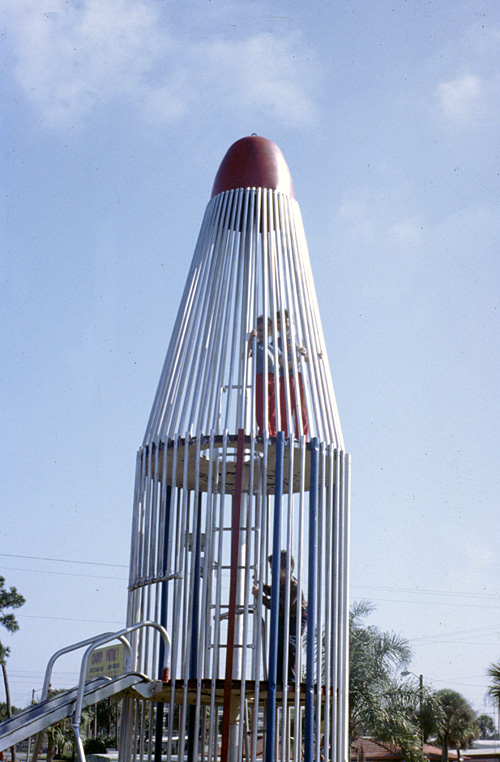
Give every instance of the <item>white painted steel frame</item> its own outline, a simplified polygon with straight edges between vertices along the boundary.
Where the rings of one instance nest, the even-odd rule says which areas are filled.
[[[284,375],[288,430],[298,436],[302,433],[302,419],[291,410],[290,381],[292,376],[299,398],[299,371],[303,376],[309,435],[343,448],[342,436],[299,207],[295,200],[278,192],[264,189],[239,189],[217,195],[208,205],[144,439],[144,444],[172,439],[180,433],[188,432],[191,437],[198,431],[221,434],[226,430],[234,433],[243,427],[248,433],[257,433],[255,421],[251,414],[254,402],[251,392],[255,387],[255,366],[245,350],[250,333],[260,315],[271,320],[274,333],[272,349],[275,361],[275,385],[279,387],[279,355],[276,316],[286,310],[290,315],[290,341],[306,351],[306,357],[291,351],[291,372]],[[283,428],[279,408],[277,404],[278,430]]]
[[[275,487],[280,491],[283,515],[280,547],[288,553],[283,599],[285,613],[291,610],[292,555],[299,602],[307,590],[310,573],[308,551],[311,438],[319,441],[318,500],[318,561],[316,570],[316,630],[301,634],[300,617],[296,617],[297,678],[276,702],[275,760],[290,760],[302,746],[304,699],[300,678],[307,666],[304,653],[305,638],[315,638],[314,758],[319,760],[320,740],[324,735],[325,762],[345,762],[347,754],[349,460],[344,447],[299,208],[295,200],[273,190],[240,189],[215,196],[207,207],[143,443],[137,459],[129,585],[128,625],[150,618],[172,631],[170,683],[165,686],[165,707],[158,737],[165,739],[163,750],[154,744],[157,708],[144,702],[125,702],[120,759],[163,759],[216,760],[220,755],[220,721],[231,710],[230,761],[262,757],[263,709],[267,700],[270,617],[261,583],[272,583],[267,559],[272,548]],[[284,482],[274,485],[276,443],[269,430],[273,404],[265,391],[262,402],[264,430],[259,433],[256,418],[256,339],[248,341],[259,315],[264,317],[265,339],[274,360],[276,430],[286,429]],[[160,651],[158,638],[140,634],[134,639],[135,667],[148,674],[158,673]],[[234,705],[222,707],[220,689],[224,681],[228,630],[235,627]],[[243,482],[239,553],[237,559],[231,557],[230,538],[236,471],[241,465]],[[277,315],[289,314],[290,356],[280,350]],[[228,607],[231,566],[237,569],[237,609],[232,615]],[[241,429],[245,436],[243,463],[237,464],[236,437]],[[288,647],[284,649],[282,678],[287,679]],[[290,618],[284,615],[284,641],[289,640]],[[264,351],[264,379],[268,373],[268,355]],[[280,358],[285,368],[280,381]],[[268,333],[267,318],[274,328]]]

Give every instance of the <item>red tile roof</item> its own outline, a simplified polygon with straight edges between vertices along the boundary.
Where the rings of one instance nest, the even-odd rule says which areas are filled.
[[[384,760],[393,760],[402,762],[403,758],[402,752],[399,746],[372,738],[358,738],[352,743],[350,756],[352,762],[366,762]],[[434,762],[441,760],[442,752],[441,748],[424,743],[424,752],[428,759]],[[455,751],[449,750],[448,754],[449,760],[457,760],[457,755]]]

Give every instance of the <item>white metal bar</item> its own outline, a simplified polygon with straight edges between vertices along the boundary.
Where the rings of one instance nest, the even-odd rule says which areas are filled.
[[[296,680],[293,695],[285,691],[277,712],[276,754],[288,762],[300,747],[301,597],[308,581],[307,511],[309,505],[307,475],[310,458],[307,439],[316,436],[320,442],[320,481],[318,485],[318,518],[320,530],[317,577],[317,633],[308,630],[307,637],[316,638],[318,660],[315,664],[315,727],[319,734],[322,707],[325,711],[325,762],[330,762],[329,733],[335,738],[335,762],[344,762],[345,738],[338,737],[346,718],[346,640],[348,500],[344,482],[349,477],[343,463],[342,437],[300,213],[295,201],[274,190],[243,188],[220,193],[208,205],[137,465],[131,557],[128,621],[159,616],[162,586],[156,582],[173,576],[166,593],[168,626],[176,628],[171,657],[171,677],[184,679],[179,718],[172,689],[166,716],[168,742],[167,759],[172,759],[172,734],[177,733],[182,757],[189,705],[193,707],[196,731],[194,758],[215,760],[220,744],[217,722],[216,680],[225,674],[228,597],[228,526],[234,485],[236,431],[242,428],[246,434],[240,546],[246,551],[238,565],[237,660],[240,664],[240,717],[244,716],[251,678],[255,685],[251,757],[256,758],[260,698],[259,679],[268,677],[265,657],[269,634],[269,614],[263,603],[262,583],[269,581],[267,558],[272,530],[275,442],[270,437],[269,421],[274,412],[278,430],[287,429],[285,481],[282,498],[282,546],[289,554],[284,596],[284,654],[281,678],[288,679],[288,636],[296,636]],[[263,352],[263,436],[257,439],[256,390],[256,341],[250,358],[247,337],[261,314],[264,320],[264,347],[274,347],[275,411],[267,394],[268,356]],[[139,664],[155,667],[159,639],[147,635],[136,644]],[[291,557],[296,563],[298,595],[295,633],[290,633]],[[204,533],[203,568],[197,581],[194,543],[199,532]],[[196,698],[187,684],[192,647],[197,649]],[[247,736],[241,722],[231,762],[240,760]],[[285,361],[281,384],[276,317],[282,315],[282,351]],[[210,703],[205,713],[201,703],[201,678],[210,680]],[[200,629],[193,628],[193,594],[199,587]],[[169,545],[164,549],[167,494],[170,498]],[[152,742],[143,745],[138,753],[151,759]],[[142,711],[136,712],[138,733],[147,718]],[[291,716],[295,718],[294,752],[290,740]],[[296,349],[304,346],[309,354],[306,362]],[[253,581],[261,586],[256,598],[251,590]],[[325,669],[321,666],[324,627]],[[288,338],[285,327],[285,309],[289,316]],[[272,320],[272,338],[266,322]],[[319,755],[319,735],[314,755]]]
[[[197,272],[209,246],[208,238],[213,226],[213,220],[219,211],[219,207],[224,200],[219,195],[207,208],[191,265],[168,350],[145,436],[144,443],[152,440],[161,429],[165,422],[165,418],[168,414],[168,406],[172,405],[174,396],[171,383],[174,378],[173,367],[178,360],[184,342],[186,321],[196,289],[197,277]],[[167,418],[167,428],[169,423]]]

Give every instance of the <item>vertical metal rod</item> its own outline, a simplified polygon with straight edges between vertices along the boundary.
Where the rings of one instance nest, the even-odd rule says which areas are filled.
[[[251,578],[250,569],[252,529],[255,533],[255,523],[252,519],[254,500],[254,482],[256,457],[255,450],[255,442],[252,437],[250,445],[249,460],[249,473],[248,494],[245,502],[247,511],[241,518],[240,542],[244,542],[246,552],[245,553],[243,601],[243,620],[241,670],[240,717],[246,719],[240,723],[239,749],[243,749],[243,734],[245,727],[246,739],[248,738],[248,704],[246,696],[247,663],[248,659],[247,652],[249,621],[249,614],[251,590]],[[256,621],[254,616],[254,627]]]
[[[198,649],[199,627],[200,592],[200,566],[201,544],[201,493],[195,493],[197,496],[197,517],[192,539],[194,558],[193,586],[191,600],[192,605],[191,626],[191,635],[189,677],[193,679],[198,678]],[[196,758],[196,751],[198,739],[196,718],[198,706],[189,705],[188,728],[188,761],[191,762]]]
[[[281,197],[287,240],[287,245],[285,251],[285,262],[290,273],[289,278],[294,297],[296,316],[295,329],[300,344],[304,346],[307,351],[307,359],[300,362],[306,379],[315,377],[311,370],[315,370],[318,354],[318,349],[315,341],[314,322],[316,315],[314,311],[315,301],[315,293],[312,302],[307,291],[302,277],[303,259],[307,257],[307,246],[305,240],[302,248],[297,245],[295,222],[296,218],[296,207],[292,199]],[[316,383],[311,385],[303,383],[303,390],[299,389],[300,395],[305,395],[309,426],[314,423],[313,431],[323,440],[323,417],[321,413],[321,405],[318,399]]]
[[[190,416],[198,430],[206,430],[213,425],[213,412],[216,408],[218,398],[223,382],[223,370],[225,363],[224,349],[226,345],[230,321],[225,320],[224,313],[228,303],[232,280],[232,271],[234,267],[234,259],[231,255],[233,238],[230,237],[230,230],[234,223],[235,204],[228,203],[226,214],[226,221],[222,226],[218,244],[214,250],[213,263],[211,267],[210,281],[206,284],[206,295],[200,312],[199,345],[201,350],[199,370],[193,386],[192,412]],[[232,221],[226,223],[230,213]],[[233,196],[228,196],[228,201],[232,202]],[[200,393],[199,397],[194,393],[197,389]],[[198,417],[194,414],[198,407]]]
[[[254,241],[257,235],[255,227],[255,219],[256,191],[252,189],[249,198],[248,228],[246,234],[242,251],[241,271],[240,302],[241,315],[239,329],[239,348],[245,348],[249,322],[254,269],[253,264]],[[239,350],[237,345],[237,359],[236,382],[239,392],[236,402],[236,427],[245,429],[246,405],[246,391],[245,387],[248,362],[247,352]],[[235,330],[235,339],[238,337]]]
[[[268,280],[269,300],[269,315],[273,322],[274,340],[273,344],[274,348],[275,383],[276,411],[276,425],[277,431],[284,430],[284,421],[282,421],[280,399],[280,389],[279,380],[280,368],[278,342],[278,338],[276,326],[276,314],[280,307],[280,301],[278,298],[277,265],[276,248],[274,244],[274,230],[276,222],[273,218],[272,195],[270,191],[266,191],[264,196],[266,213],[266,220],[269,220],[269,231],[266,235],[266,229],[264,225],[265,240],[265,261],[263,262],[264,276],[264,283]]]
[[[342,579],[342,620],[339,628],[341,635],[342,651],[341,655],[342,671],[342,682],[340,687],[341,715],[340,727],[342,731],[339,735],[339,760],[346,759],[348,748],[348,698],[349,642],[348,617],[349,611],[349,558],[350,504],[350,456],[342,452],[343,469],[342,512],[342,567],[341,571]]]
[[[172,397],[168,392],[168,385],[172,381],[171,363],[176,360],[184,335],[182,327],[186,317],[187,306],[193,291],[195,273],[205,253],[208,233],[212,228],[212,221],[222,201],[222,197],[218,196],[207,206],[184,290],[181,299],[180,305],[168,349],[158,387],[154,400],[144,439],[144,445],[154,437],[154,433],[161,424],[165,411],[162,401],[168,402]]]
[[[286,534],[285,545],[287,553],[285,592],[283,607],[284,620],[283,627],[283,679],[282,718],[282,739],[286,740],[285,749],[282,745],[282,758],[289,760],[290,756],[290,743],[288,697],[288,686],[291,669],[290,660],[290,638],[292,634],[290,631],[292,615],[290,610],[291,604],[292,550],[292,544],[294,529],[294,511],[293,488],[294,462],[294,444],[291,440],[288,445],[288,492],[286,520]],[[295,618],[300,620],[301,614],[300,598],[297,592],[296,609],[296,614],[300,611],[299,616]],[[296,664],[292,668],[296,670]]]
[[[178,542],[180,515],[180,495],[176,487],[178,452],[178,437],[175,437],[173,445],[173,451],[170,459],[172,464],[172,487],[170,503],[170,518],[172,530],[169,533],[173,541],[169,542],[168,557],[168,569],[171,565],[172,552],[175,554],[173,558],[178,559],[179,540]],[[175,690],[172,690],[169,705],[169,711],[168,715],[169,729],[167,747],[167,762],[170,762],[172,749],[174,722],[174,708]],[[177,673],[177,668],[178,638],[174,638],[171,659],[170,677],[172,681],[172,686],[175,687],[175,681]],[[172,622],[176,622],[177,602],[180,597],[179,591],[181,582],[177,577],[174,583],[174,591],[172,597],[173,602],[171,615],[172,617]],[[170,551],[173,545],[173,552]]]
[[[186,431],[182,448],[184,457],[183,478],[183,486],[182,490],[183,500],[182,510],[184,515],[183,520],[182,543],[183,575],[184,579],[182,601],[182,617],[181,622],[186,634],[181,653],[181,673],[185,677],[189,675],[189,658],[190,624],[191,607],[189,599],[190,585],[192,578],[189,573],[189,540],[192,510],[192,495],[189,489],[189,432]],[[184,755],[185,743],[185,732],[188,709],[188,680],[184,679],[183,688],[181,714],[179,731],[180,743],[179,749]]]
[[[241,218],[241,230],[238,248],[238,256],[234,258],[236,266],[236,279],[234,293],[227,302],[227,308],[231,303],[232,299],[235,299],[233,310],[232,320],[225,321],[232,326],[229,361],[227,401],[224,428],[230,428],[230,418],[231,406],[234,395],[235,376],[235,368],[241,364],[241,359],[240,343],[238,339],[241,335],[241,304],[243,269],[248,231],[249,208],[251,204],[251,193],[243,194],[243,210]],[[238,427],[239,423],[233,411],[233,416]],[[246,356],[243,352],[243,356],[246,363]],[[238,402],[238,394],[236,402]]]
[[[220,245],[220,240],[225,234],[224,225],[221,229],[217,224],[220,219],[224,219],[227,210],[228,198],[223,196],[216,208],[216,215],[209,230],[209,236],[206,242],[206,250],[214,254],[210,257],[202,256],[193,275],[192,284],[189,303],[185,307],[185,317],[181,335],[182,339],[177,356],[172,358],[172,362],[165,371],[170,387],[170,404],[164,425],[170,431],[174,429],[185,430],[188,426],[182,413],[186,389],[185,384],[186,373],[195,374],[191,363],[197,359],[196,353],[193,354],[199,338],[200,322],[200,314],[203,315],[203,310],[210,293],[210,286],[213,281],[213,271],[217,261],[217,252]]]
[[[210,282],[206,285],[206,298],[200,314],[200,329],[199,344],[201,352],[201,358],[198,378],[194,377],[192,407],[192,420],[196,421],[194,410],[198,407],[197,429],[207,431],[214,425],[214,415],[217,411],[221,390],[224,384],[225,351],[229,327],[223,315],[228,299],[228,291],[231,287],[234,264],[231,254],[234,241],[231,230],[234,224],[235,209],[239,203],[239,193],[232,191],[227,196],[227,207],[224,218],[220,221],[221,231],[213,252]],[[197,396],[196,391],[202,392]]]
[[[286,428],[289,437],[293,437],[295,431],[294,426],[294,419],[291,401],[290,378],[290,370],[288,367],[287,334],[285,327],[284,312],[289,302],[285,291],[286,285],[284,281],[284,274],[281,262],[281,239],[279,233],[282,229],[282,222],[277,204],[276,195],[272,196],[275,225],[274,235],[271,239],[274,245],[272,247],[273,259],[273,263],[276,270],[276,296],[277,300],[276,311],[281,313],[281,347],[283,366],[281,369],[281,378],[283,389],[280,387],[279,392],[280,402],[284,390],[286,420],[281,420],[281,426],[283,430]]]
[[[164,531],[163,542],[163,574],[167,568],[167,560],[169,541],[171,485],[166,486]],[[156,727],[155,750],[154,758],[156,762],[161,762],[162,752],[164,705],[163,703],[156,703]],[[161,598],[159,623],[166,628],[167,626],[167,591],[168,583],[166,580],[160,583],[161,591]],[[163,637],[160,641],[158,665],[158,679],[162,679],[167,676],[163,674],[165,647]],[[164,459],[166,462],[166,451],[164,450]]]
[[[326,494],[325,558],[326,562],[325,571],[325,640],[324,644],[325,666],[325,690],[324,729],[324,756],[325,762],[330,762],[330,726],[331,717],[330,713],[331,703],[334,696],[333,689],[331,652],[332,636],[332,619],[331,615],[333,598],[332,593],[332,561],[334,540],[333,533],[333,498],[334,490],[333,483],[334,473],[333,466],[334,454],[333,445],[329,444],[327,450],[324,475]]]
[[[238,443],[232,517],[231,546],[231,569],[229,607],[226,667],[224,690],[224,701],[221,748],[221,762],[228,762],[229,736],[232,706],[231,695],[233,672],[234,642],[236,611],[236,603],[238,576],[239,546],[240,542],[239,538],[240,532],[243,467],[244,445],[244,429],[239,429],[238,434]]]
[[[338,750],[337,741],[339,729],[339,676],[341,655],[339,649],[340,605],[341,598],[340,593],[341,576],[339,567],[340,551],[339,547],[340,541],[340,484],[342,476],[339,450],[335,450],[334,471],[333,514],[333,547],[332,570],[332,629],[336,636],[331,648],[332,658],[332,671],[333,679],[332,690],[331,735],[330,744],[332,751],[332,760],[338,760]]]
[[[268,683],[267,721],[266,756],[266,762],[273,762],[276,733],[276,695],[279,613],[280,577],[281,516],[283,485],[284,447],[284,432],[280,431],[277,435],[276,444],[275,484],[274,507],[272,567],[271,599],[270,603],[271,616],[269,654]]]
[[[303,588],[303,574],[304,516],[305,492],[305,480],[307,447],[305,438],[301,436],[300,445],[300,469],[299,498],[298,513],[299,517],[298,526],[298,554],[297,589],[298,599],[302,604]],[[297,618],[296,641],[300,648],[297,648],[296,677],[295,687],[296,727],[295,733],[298,745],[296,748],[301,748],[302,729],[301,725],[298,721],[297,714],[299,710],[299,700],[300,684],[302,681],[302,669],[303,665],[302,652],[302,615],[299,623],[299,618]]]
[[[150,514],[150,505],[153,476],[153,466],[154,454],[156,446],[153,441],[148,449],[147,477],[146,488],[146,492],[143,505],[142,528],[142,534],[143,532],[140,562],[140,578],[144,580],[147,576],[148,570],[149,532]],[[138,642],[139,670],[145,673],[148,671],[145,662],[147,656],[147,647],[149,640],[149,633],[143,633],[141,630],[138,634]],[[138,592],[141,602],[140,621],[145,621],[148,617],[147,602],[149,593],[144,586],[141,586]],[[142,710],[141,715],[141,722],[143,722],[144,713]]]
[[[282,203],[283,196],[275,195],[274,202],[276,214],[280,222],[278,243],[280,268],[282,276],[284,301],[282,305],[281,312],[286,304],[289,321],[289,330],[282,337],[284,358],[286,363],[285,368],[285,381],[290,387],[290,398],[287,402],[291,413],[291,427],[289,433],[293,431],[296,439],[304,433],[301,405],[301,396],[296,346],[297,333],[297,322],[296,317],[298,306],[293,287],[288,262],[287,252],[289,248],[288,243],[289,226],[286,215],[286,209]],[[281,320],[281,327],[283,332],[284,322],[282,313]],[[292,394],[290,377],[293,381],[294,393]],[[287,339],[290,343],[290,348],[287,352]],[[291,360],[291,369],[287,366]]]
[[[142,447],[137,454],[134,496],[134,502],[131,533],[131,554],[129,576],[128,611],[127,612],[127,626],[134,624],[135,610],[135,596],[134,591],[130,589],[134,583],[137,575],[136,570],[138,547],[140,543],[139,524],[140,499],[142,484],[143,463],[144,461]]]
[[[315,626],[316,632],[316,705],[318,709],[316,716],[316,744],[314,754],[316,762],[320,761],[320,750],[322,691],[326,684],[323,673],[324,667],[322,657],[325,645],[323,640],[324,634],[323,619],[325,611],[325,601],[324,556],[326,552],[325,547],[325,500],[324,479],[320,479],[320,474],[325,474],[325,460],[324,443],[319,444],[317,484],[318,484],[317,499],[317,542],[316,571],[317,609]]]
[[[219,506],[218,517],[218,541],[216,551],[214,550],[214,562],[216,579],[215,604],[213,612],[214,620],[213,657],[211,675],[210,714],[214,721],[210,722],[209,739],[211,759],[218,757],[217,734],[217,710],[215,702],[216,692],[216,681],[219,675],[220,649],[221,594],[222,580],[222,570],[224,511],[226,484],[227,456],[228,433],[224,432],[222,444],[221,473],[221,479],[217,486],[219,490],[218,501]]]
[[[305,346],[307,353],[307,359],[301,359],[300,367],[294,365],[294,372],[303,373],[306,383],[300,383],[300,378],[294,375],[295,393],[295,417],[299,433],[304,434],[304,423],[302,415],[303,404],[306,411],[306,418],[311,426],[312,407],[308,400],[308,389],[306,369],[309,361],[316,353],[308,335],[307,322],[303,320],[303,308],[309,305],[304,303],[304,296],[298,288],[297,270],[299,258],[292,245],[291,236],[291,222],[287,197],[279,195],[277,199],[283,224],[282,229],[282,236],[284,243],[282,257],[291,309],[289,311],[291,315],[291,334],[300,346]],[[305,334],[305,342],[302,340]]]
[[[269,258],[268,217],[268,191],[259,189],[261,207],[260,226],[262,233],[260,240],[260,264],[262,303],[262,313],[264,321],[265,332],[264,337],[266,343],[268,340],[268,318],[271,318],[273,325],[273,345],[275,358],[274,363],[275,369],[274,378],[275,398],[274,402],[275,406],[276,424],[278,423],[279,408],[278,399],[278,383],[277,345],[274,321],[271,316],[272,300],[270,306],[270,299],[269,294],[270,284],[268,264]],[[269,408],[267,395],[264,395],[265,406],[264,411],[264,428],[265,432],[269,432]],[[268,377],[269,372],[267,351],[264,354],[264,382]]]
[[[313,438],[310,444],[311,463],[309,505],[309,554],[308,563],[309,567],[308,588],[308,623],[307,646],[306,688],[305,707],[305,762],[313,762],[314,740],[314,677],[315,655],[315,642],[320,635],[316,631],[316,589],[317,567],[317,524],[318,472],[319,448],[317,438]]]
[[[256,760],[257,750],[260,683],[261,668],[264,681],[268,679],[266,656],[266,635],[262,604],[262,584],[260,584],[254,614],[255,640],[254,663],[255,691],[252,736],[252,762]],[[257,505],[256,523],[260,533],[256,532],[255,543],[255,556],[257,560],[256,579],[262,581],[265,576],[265,562],[268,537],[267,532],[268,527],[267,514],[268,499],[267,492],[267,471],[269,444],[269,438],[265,435],[259,480],[259,489],[256,497]]]
[[[183,523],[182,510],[183,500],[181,491],[176,489],[175,492],[176,499],[174,504],[175,508],[176,529],[175,534],[175,555],[177,566],[177,570],[181,569],[182,559],[182,553],[181,530]],[[172,597],[173,603],[173,609],[172,616],[173,622],[179,623],[183,581],[179,576],[174,582],[174,592]],[[179,638],[173,638],[172,646],[171,665],[171,678],[174,682],[178,672],[178,653],[183,648]],[[179,438],[176,434],[174,438],[172,461],[172,484],[177,485],[177,474],[179,463]],[[169,722],[173,723],[175,690],[172,690],[169,708]],[[173,735],[170,733],[168,739],[167,754],[167,758],[170,759],[172,748]]]
[[[212,486],[215,454],[214,447],[214,434],[213,429],[210,434],[208,475],[207,482],[205,529],[205,545],[203,575],[204,583],[202,592],[200,646],[200,676],[204,676],[208,669],[210,657],[211,635],[212,630],[211,619],[212,612],[210,608],[212,591],[212,576],[214,545],[214,517],[215,503],[213,499]]]
[[[197,759],[199,738],[198,732],[200,717],[200,692],[199,687],[201,683],[198,659],[200,648],[199,635],[200,625],[199,621],[200,611],[201,561],[201,533],[202,511],[202,495],[200,491],[200,479],[201,445],[202,435],[199,431],[196,443],[196,460],[194,493],[198,498],[197,512],[195,518],[195,525],[193,529],[193,539],[196,538],[196,547],[191,571],[193,575],[192,608],[191,662],[190,667],[197,686],[195,705],[190,707],[189,721],[193,726],[192,731],[189,735],[193,745],[192,754],[192,759]]]
[[[158,538],[158,494],[161,487],[161,482],[159,478],[160,454],[160,444],[155,442],[154,461],[153,488],[151,494],[151,509],[150,532],[149,555],[149,574],[151,579],[157,577],[157,570],[158,560],[157,556]],[[147,614],[147,620],[157,622],[159,613],[159,597],[160,589],[158,585],[148,585],[148,594],[149,602]],[[157,632],[152,633],[152,649],[145,649],[150,651],[150,659],[146,662],[147,668],[146,674],[154,674],[157,662],[157,654],[159,647]],[[148,753],[150,756],[153,736],[150,733],[150,739]],[[152,705],[149,705],[149,713],[153,711]]]

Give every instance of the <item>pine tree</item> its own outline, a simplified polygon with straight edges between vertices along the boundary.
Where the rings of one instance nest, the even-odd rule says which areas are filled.
[[[16,609],[22,606],[25,602],[24,597],[18,593],[16,587],[11,587],[9,591],[5,586],[5,581],[4,577],[0,576],[0,623],[8,632],[13,633],[19,629],[19,625],[13,613],[6,611],[9,609]],[[5,691],[8,718],[12,717],[12,710],[9,685],[6,664],[6,660],[10,652],[10,647],[4,646],[0,640],[0,662],[2,669]],[[14,747],[12,747],[12,760],[15,762],[16,756]]]

